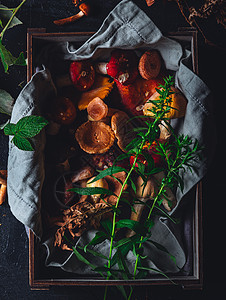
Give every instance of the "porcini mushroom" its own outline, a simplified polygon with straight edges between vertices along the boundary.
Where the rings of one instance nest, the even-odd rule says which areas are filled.
[[[96,69],[98,73],[107,74],[115,79],[115,80],[124,85],[127,85],[133,82],[136,78],[138,74],[138,58],[136,54],[133,50],[116,49],[111,52],[111,57],[108,63],[97,63],[96,65]]]
[[[86,121],[88,122],[84,123],[76,130],[75,137],[80,146],[82,150],[90,154],[98,154],[107,152],[108,150],[113,145],[115,137],[114,133],[110,126],[106,125],[104,122],[98,121],[94,122],[90,121]]]
[[[56,20],[55,19],[54,24],[59,25],[63,25],[74,22],[79,19],[83,17],[84,16],[88,16],[90,13],[90,5],[86,3],[83,3],[79,5],[79,7],[80,11],[77,14],[67,18]]]
[[[6,198],[7,190],[7,170],[0,170],[0,185],[1,183],[0,192],[0,204],[1,206],[4,202]]]

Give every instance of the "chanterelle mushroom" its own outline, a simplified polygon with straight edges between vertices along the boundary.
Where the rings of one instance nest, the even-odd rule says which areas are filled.
[[[81,148],[81,149],[90,154],[98,154],[107,152],[113,144],[114,142],[115,136],[113,131],[111,127],[100,121],[93,122],[91,121],[86,121],[88,122],[82,124],[76,131],[75,135],[76,139],[79,144]]]

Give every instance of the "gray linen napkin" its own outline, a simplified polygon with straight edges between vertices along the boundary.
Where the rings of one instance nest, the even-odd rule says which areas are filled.
[[[183,50],[180,44],[163,36],[153,22],[131,1],[125,0],[120,2],[105,20],[98,31],[77,50],[73,43],[61,44],[61,52],[65,60],[82,59],[92,57],[96,59],[108,58],[112,48],[121,48],[141,50],[154,48],[159,50],[168,69],[176,71],[176,84],[186,96],[188,104],[185,118],[173,121],[173,125],[178,133],[189,134],[192,138],[197,139],[205,148],[203,162],[198,162],[194,173],[187,172],[183,174],[185,185],[184,194],[177,190],[177,199],[179,204],[183,197],[206,173],[209,163],[212,158],[215,140],[214,122],[211,111],[211,95],[209,90],[200,78],[191,71],[191,53]],[[44,134],[37,137],[37,147],[34,153],[22,152],[10,144],[8,172],[8,188],[9,203],[12,211],[16,218],[32,229],[37,236],[41,237],[40,195],[44,177],[43,160]],[[147,266],[163,270],[167,272],[176,272],[185,265],[186,259],[180,236],[180,230],[172,231],[165,221],[160,219],[156,223],[153,229],[152,239],[161,244],[176,258],[176,266],[168,255],[155,247],[145,246],[145,254],[151,254],[149,262],[147,259]],[[12,117],[12,122],[27,114],[37,113],[39,105],[48,93],[54,91],[49,72],[45,70],[36,74],[21,93],[15,104]],[[83,264],[71,253],[57,249],[53,247],[53,235],[44,242],[47,248],[47,256],[46,265],[60,267],[64,270],[81,274],[92,274],[91,270]],[[77,244],[84,245],[94,237],[95,231],[91,230],[78,239]],[[110,250],[108,241],[96,246],[104,255]],[[135,260],[133,254],[129,253],[127,258],[132,269]],[[92,262],[98,264],[99,259],[95,258]],[[177,206],[173,211],[177,211]]]

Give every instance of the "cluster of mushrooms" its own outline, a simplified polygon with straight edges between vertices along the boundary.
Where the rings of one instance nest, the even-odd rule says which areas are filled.
[[[114,49],[108,62],[94,62],[90,60],[74,61],[70,64],[69,74],[57,79],[55,84],[59,89],[66,86],[73,86],[78,96],[75,101],[67,96],[57,96],[51,104],[51,109],[47,113],[50,123],[47,133],[51,135],[57,135],[62,126],[70,128],[74,127],[73,135],[81,155],[88,155],[92,158],[93,164],[88,164],[79,169],[67,163],[62,172],[63,180],[63,201],[68,207],[54,223],[58,227],[55,237],[55,244],[63,249],[71,249],[62,237],[67,230],[73,238],[80,236],[86,229],[99,227],[101,218],[111,217],[111,206],[115,204],[126,176],[125,171],[114,174],[117,180],[111,176],[92,182],[97,170],[112,166],[114,159],[109,158],[112,151],[116,156],[126,151],[126,146],[135,138],[134,125],[129,121],[132,115],[145,115],[149,117],[153,117],[150,111],[152,103],[148,102],[149,99],[157,99],[159,94],[155,90],[159,83],[163,83],[163,77],[167,74],[160,53],[156,50],[145,51],[139,58],[134,50]],[[157,193],[159,184],[164,176],[164,171],[151,176],[144,190],[142,177],[136,175],[136,195],[132,195],[144,202],[150,200]],[[82,187],[101,187],[113,191],[116,196],[106,195],[103,200],[101,195],[83,196],[76,198],[73,192],[67,190],[76,184]],[[177,89],[173,88],[175,92],[172,96],[172,107],[176,107],[168,112],[168,118],[179,118],[184,116],[187,102],[183,95]],[[176,204],[176,200],[172,191],[168,187],[167,192],[168,200],[164,199],[162,203],[166,211],[171,211]],[[134,205],[130,219],[140,221],[145,206],[139,203]],[[159,139],[167,141],[171,136],[165,123],[159,125],[160,131]],[[156,155],[154,147],[147,147],[147,151],[153,156],[156,165],[162,164],[160,156]],[[86,119],[76,123],[80,118],[82,112]],[[127,164],[127,168],[133,163],[133,156]],[[71,170],[70,175],[65,176],[63,172]],[[112,95],[113,89],[117,90],[117,94]],[[140,161],[147,163],[141,156]],[[128,195],[134,192],[129,191]]]

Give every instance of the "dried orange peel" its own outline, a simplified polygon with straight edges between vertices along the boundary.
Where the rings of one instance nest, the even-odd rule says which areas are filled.
[[[91,90],[82,93],[78,103],[78,108],[81,112],[81,110],[85,110],[90,102],[96,97],[98,97],[103,100],[103,99],[107,97],[111,91],[113,87],[114,83],[111,78],[107,77],[108,76],[97,75],[94,83]]]

